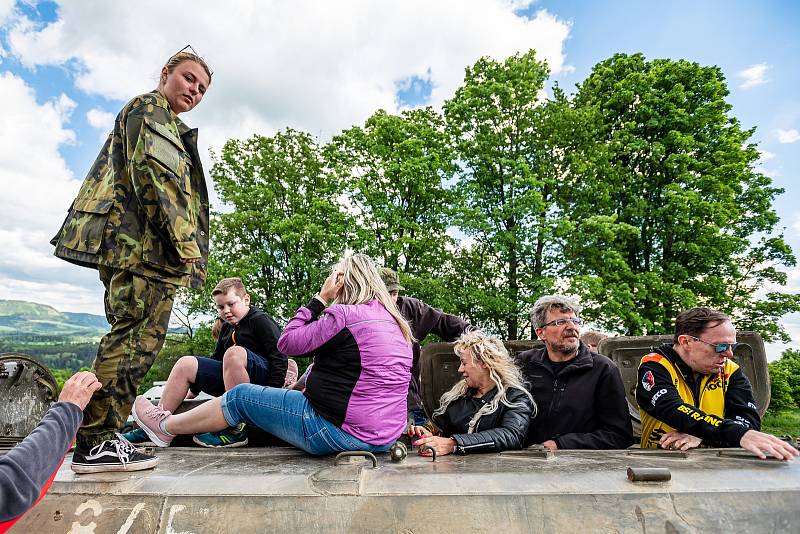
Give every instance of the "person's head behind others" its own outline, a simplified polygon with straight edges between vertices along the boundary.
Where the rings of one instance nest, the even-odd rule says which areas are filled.
[[[380,270],[380,275],[391,297],[396,301],[400,293],[404,288],[400,283],[399,276],[397,272],[390,268],[386,267],[382,267]]]
[[[561,295],[548,295],[540,298],[535,302],[532,312],[533,327],[538,338],[542,340],[547,348],[548,356],[552,359],[569,359],[577,354],[580,341],[580,328],[582,321],[579,317],[582,307],[574,298]]]
[[[580,339],[591,351],[596,352],[601,341],[608,338],[608,336],[600,332],[594,331],[588,331],[581,335]]]

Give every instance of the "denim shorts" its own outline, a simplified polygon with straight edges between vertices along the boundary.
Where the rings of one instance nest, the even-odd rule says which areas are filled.
[[[225,387],[223,377],[223,365],[222,361],[204,357],[196,357],[198,363],[198,367],[194,383],[190,386],[190,390],[196,395],[201,391],[213,396],[221,396],[225,391]],[[269,366],[267,360],[248,349],[245,348],[247,355],[247,372],[249,377],[250,383],[254,384],[265,385],[269,378]]]
[[[221,399],[222,412],[229,425],[235,426],[242,422],[256,426],[277,437],[313,455],[324,455],[347,451],[385,452],[393,443],[374,445],[361,441],[325,419],[316,412],[302,392],[293,390],[260,386],[252,384],[240,384],[223,395]]]

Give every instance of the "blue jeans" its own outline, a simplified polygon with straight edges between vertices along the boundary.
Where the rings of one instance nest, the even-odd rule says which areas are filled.
[[[235,426],[243,422],[254,425],[287,442],[313,455],[324,455],[347,451],[385,452],[393,443],[382,445],[372,445],[362,441],[329,422],[317,413],[302,393],[298,391],[247,384],[240,384],[225,393],[221,398],[221,406],[224,417],[230,426]]]

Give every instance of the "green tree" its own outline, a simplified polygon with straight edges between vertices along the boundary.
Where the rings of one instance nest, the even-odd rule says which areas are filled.
[[[797,408],[798,406],[792,395],[792,389],[789,382],[790,375],[788,371],[776,361],[768,364],[770,378],[771,392],[769,407],[770,412],[782,411]]]
[[[599,148],[574,154],[573,165],[575,192],[568,210],[577,224],[566,252],[572,286],[593,309],[595,319],[606,328],[632,335],[670,332],[675,315],[683,309],[704,304],[732,314],[739,328],[759,331],[766,340],[789,338],[776,319],[800,308],[799,297],[772,292],[759,296],[768,285],[785,283],[786,275],[778,268],[795,264],[795,258],[781,235],[775,235],[776,215],[770,204],[782,190],[772,186],[769,178],[753,170],[759,153],[750,140],[753,130],[743,130],[738,120],[730,115],[731,105],[724,100],[729,93],[720,69],[686,61],[659,59],[648,61],[641,55],[618,54],[596,65],[588,78],[579,87],[573,104],[597,120],[592,130]]]
[[[543,87],[549,73],[546,63],[538,62],[533,49],[526,54],[513,56],[502,62],[483,57],[466,70],[464,83],[444,106],[447,127],[453,137],[457,158],[462,167],[457,185],[465,203],[459,226],[471,239],[459,253],[454,267],[456,287],[463,288],[463,312],[478,315],[478,324],[490,324],[507,339],[517,339],[526,323],[531,301],[552,287],[558,268],[556,230],[563,216],[558,210],[559,178],[552,162],[554,155],[551,136],[552,108],[542,104]]]
[[[224,146],[221,157],[212,168],[216,189],[226,209],[214,215],[212,222],[213,247],[211,253],[210,270],[218,275],[241,277],[256,304],[284,322],[320,288],[331,267],[342,255],[353,233],[354,221],[337,201],[344,190],[341,184],[326,174],[319,146],[308,133],[287,129],[271,137],[255,136],[246,140],[230,140]]]
[[[783,350],[781,358],[769,364],[769,370],[772,387],[772,397],[770,408],[775,407],[775,398],[777,394],[779,405],[785,408],[795,408],[800,407],[800,351],[791,349]],[[790,405],[784,406],[785,397],[788,397]]]
[[[358,221],[358,239],[356,248],[392,268],[408,275],[422,276],[435,272],[445,259],[455,240],[447,234],[451,219],[453,194],[444,184],[452,179],[455,168],[442,117],[430,107],[390,115],[381,109],[371,116],[362,127],[353,127],[336,136],[326,148],[326,159],[340,181],[347,184],[348,197]]]

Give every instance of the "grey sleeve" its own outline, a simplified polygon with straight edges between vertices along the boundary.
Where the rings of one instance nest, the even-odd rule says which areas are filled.
[[[38,499],[44,486],[60,465],[72,442],[83,419],[83,413],[77,405],[70,402],[57,402],[50,408],[41,421],[28,437],[0,458],[0,523],[19,517],[27,511]]]

